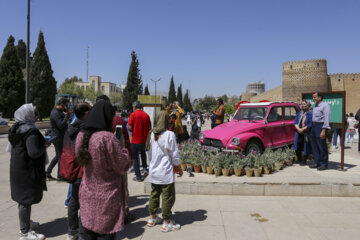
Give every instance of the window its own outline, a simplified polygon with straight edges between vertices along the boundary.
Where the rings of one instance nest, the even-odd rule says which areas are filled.
[[[271,109],[269,114],[267,118],[268,122],[270,122],[281,121],[282,119],[282,108],[280,107],[275,107]]]
[[[104,92],[105,88],[104,86],[101,86],[102,91]]]
[[[317,67],[319,67],[319,63],[317,63]]]
[[[253,107],[251,108],[239,108],[239,109],[235,115],[234,118],[236,120],[263,120],[266,115],[267,111],[267,108],[265,107]]]
[[[92,85],[95,89],[95,80],[92,80]]]
[[[285,107],[284,110],[284,119],[287,120],[294,120],[296,116],[297,113],[295,107]]]
[[[290,65],[290,69],[292,70],[292,65]]]

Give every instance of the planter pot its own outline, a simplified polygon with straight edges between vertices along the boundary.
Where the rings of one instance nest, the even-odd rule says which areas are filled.
[[[207,167],[202,165],[201,164],[201,169],[203,173],[207,173]]]
[[[255,177],[260,177],[262,172],[262,168],[257,168],[259,169],[254,169],[254,173]]]
[[[242,168],[241,176],[242,175],[246,175],[246,173],[245,168]]]
[[[254,169],[253,169],[247,168],[249,169],[245,169],[246,175],[248,177],[252,177],[253,175]]]
[[[179,164],[181,165],[181,169],[184,171],[186,171],[186,164],[184,163]]]
[[[234,168],[230,168],[229,173],[230,175],[234,175]]]
[[[211,175],[212,173],[213,175],[213,171],[212,167],[206,167],[207,171],[207,173]]]
[[[186,164],[186,168],[191,168],[192,172],[193,170],[193,164]]]
[[[194,165],[194,172],[196,173],[200,173],[201,170],[201,166],[199,165]]]
[[[222,175],[225,176],[230,176],[230,169],[222,169]]]
[[[282,168],[285,164],[285,161],[280,161]]]
[[[293,164],[292,160],[288,160],[286,163],[287,167],[288,166],[294,165]]]
[[[242,170],[244,169],[235,169],[235,176],[241,176],[242,174]]]
[[[276,162],[274,168],[276,171],[279,171],[283,166],[284,165],[280,162]]]
[[[268,167],[264,167],[264,174],[268,175],[269,173],[270,175],[271,170],[272,169]]]
[[[219,168],[218,169],[214,169],[215,174],[216,176],[220,176],[221,174],[221,170],[223,169]]]

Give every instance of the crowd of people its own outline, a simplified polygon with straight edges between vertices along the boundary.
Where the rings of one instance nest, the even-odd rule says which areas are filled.
[[[117,107],[111,105],[109,98],[104,95],[97,98],[93,106],[85,102],[79,103],[70,110],[68,98],[60,99],[50,114],[50,129],[43,136],[35,124],[40,115],[38,109],[31,104],[23,104],[14,114],[15,122],[9,130],[7,150],[11,153],[10,166],[10,177],[11,197],[18,205],[20,229],[20,240],[45,239],[45,236],[34,231],[40,224],[31,220],[31,206],[40,202],[43,196],[43,191],[47,191],[46,180],[62,180],[70,183],[65,203],[68,213],[68,240],[79,239],[115,239],[115,234],[124,229],[124,225],[137,218],[129,211],[129,197],[127,173],[132,169],[135,174],[133,181],[142,182],[148,176],[152,188],[149,201],[149,218],[146,226],[151,227],[162,223],[161,231],[166,232],[180,229],[180,225],[173,220],[171,210],[175,202],[175,173],[182,177],[182,173],[177,144],[188,139],[198,139],[205,119],[212,118],[212,128],[224,123],[224,107],[222,99],[217,99],[217,111],[211,111],[211,116],[195,111],[186,115],[186,121],[190,131],[190,137],[186,126],[182,125],[183,110],[178,102],[171,103],[166,109],[157,114],[154,127],[152,126],[150,118],[139,101],[133,102],[133,111],[128,117],[124,114],[120,116],[116,115]],[[311,154],[315,163],[308,166],[320,171],[328,169],[328,148],[326,138],[327,133],[330,129],[330,106],[324,101],[322,95],[317,92],[312,96],[315,103],[314,107],[306,100],[301,101],[301,109],[296,116],[294,124],[296,130],[294,142],[298,163],[303,166],[307,164],[307,160]],[[354,135],[360,119],[360,109],[355,116],[352,112],[346,118],[346,137],[345,144],[353,144]],[[46,148],[52,144],[55,148],[55,157],[49,162]],[[162,199],[162,219],[157,215],[160,203],[160,195]],[[57,164],[58,170],[56,178],[52,176],[52,170]],[[334,134],[334,146],[336,141],[335,136],[342,134],[335,129]]]
[[[96,103],[92,106],[85,102],[75,105],[71,113],[68,100],[64,98],[59,100],[50,115],[50,130],[43,136],[35,124],[40,112],[31,104],[24,104],[14,114],[15,122],[9,131],[8,139],[9,143],[7,149],[11,153],[10,166],[10,175],[11,197],[18,205],[20,228],[20,240],[28,240],[45,239],[44,235],[34,231],[40,224],[31,220],[31,206],[40,202],[43,196],[43,191],[47,190],[46,179],[66,181],[70,183],[66,203],[68,214],[68,240],[79,239],[115,239],[116,233],[124,229],[124,225],[134,220],[135,216],[129,212],[129,197],[127,173],[132,166],[135,173],[134,181],[143,181],[145,177],[149,175],[149,180],[152,185],[152,190],[149,201],[149,219],[146,226],[151,227],[161,223],[161,232],[167,232],[180,229],[180,225],[173,220],[171,210],[175,202],[175,173],[181,176],[180,160],[177,145],[180,142],[183,128],[181,122],[183,111],[177,102],[170,104],[167,110],[159,112],[156,118],[156,125],[152,128],[150,118],[142,109],[141,103],[137,101],[133,103],[133,110],[128,119],[115,115],[117,108],[111,105],[109,98],[104,95],[97,98]],[[52,144],[55,148],[55,156],[51,161],[47,169],[44,168],[48,162],[47,148]],[[160,202],[160,195],[162,199],[162,219],[157,216]],[[175,114],[174,129],[170,131],[170,119]],[[53,168],[58,165],[57,179],[51,175]],[[149,168],[147,164],[146,151],[148,151]],[[142,172],[140,170],[140,160],[141,156]]]

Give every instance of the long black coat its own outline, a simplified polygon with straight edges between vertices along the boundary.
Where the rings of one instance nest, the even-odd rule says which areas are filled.
[[[10,128],[8,138],[12,146],[10,164],[10,178],[11,196],[13,200],[21,204],[26,205],[35,204],[41,201],[43,196],[43,192],[46,188],[45,164],[46,158],[45,140],[44,138],[38,129],[30,125],[20,123],[16,123]],[[32,152],[36,151],[39,153],[37,157],[33,158],[29,156],[29,150],[27,147],[26,141],[29,137],[39,140],[35,142],[30,143],[33,147]]]

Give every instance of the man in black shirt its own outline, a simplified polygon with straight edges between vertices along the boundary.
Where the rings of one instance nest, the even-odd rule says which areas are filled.
[[[57,177],[59,177],[59,166],[63,145],[63,138],[68,126],[68,122],[70,117],[70,113],[69,115],[70,110],[68,107],[69,100],[66,98],[61,98],[58,102],[55,108],[51,111],[50,115],[51,135],[57,137],[53,140],[54,148],[55,146],[56,155],[52,160],[49,165],[46,171],[46,177],[49,179],[54,179],[51,175],[52,169],[56,166],[54,165],[58,164],[58,172]]]

